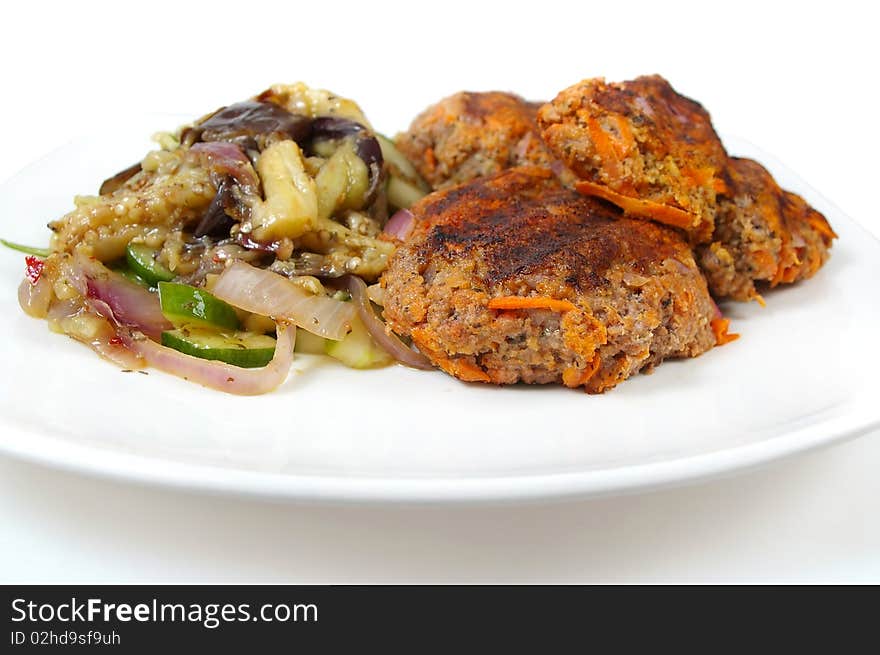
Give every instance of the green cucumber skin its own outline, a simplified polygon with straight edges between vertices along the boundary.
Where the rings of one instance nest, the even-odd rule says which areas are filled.
[[[151,290],[155,292],[155,287],[150,285],[146,280],[133,271],[127,268],[118,270],[121,275],[129,281]]]
[[[111,270],[120,275],[127,280],[152,291],[156,290],[155,286],[151,286],[148,282],[128,267],[127,263],[123,259],[108,265]]]
[[[260,368],[265,366],[273,359],[275,347],[264,347],[250,348],[244,347],[233,339],[227,338],[220,334],[211,335],[213,341],[221,342],[227,340],[238,345],[233,348],[207,346],[197,333],[182,329],[162,332],[161,341],[163,345],[188,355],[203,359],[219,361],[244,368]]]
[[[130,244],[126,247],[126,261],[130,269],[136,274],[147,282],[150,286],[154,287],[160,282],[167,282],[174,279],[175,274],[162,265],[157,262],[154,257],[156,250],[144,244]]]
[[[232,306],[217,298],[205,290],[182,284],[163,281],[158,283],[161,309],[166,318],[176,325],[190,325],[216,327],[233,330],[237,330],[240,326],[238,317]]]

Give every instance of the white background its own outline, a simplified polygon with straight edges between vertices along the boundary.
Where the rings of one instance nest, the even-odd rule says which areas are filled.
[[[743,137],[778,157],[847,213],[880,236],[877,207],[877,33],[868,3],[725,3],[716,8],[710,3],[505,3],[485,8],[475,2],[411,3],[260,3],[236,3],[20,3],[8,12],[0,48],[1,125],[0,180],[64,143],[129,113],[149,111],[197,115],[258,92],[273,82],[302,80],[356,99],[379,130],[394,133],[430,102],[457,90],[506,89],[541,100],[583,77],[601,75],[614,80],[657,71],[708,108],[719,131]],[[0,459],[0,581],[211,581],[215,582],[508,581],[608,582],[701,581],[880,581],[880,433],[731,479],[658,493],[556,505],[483,508],[423,508],[295,506],[204,496],[83,478]]]

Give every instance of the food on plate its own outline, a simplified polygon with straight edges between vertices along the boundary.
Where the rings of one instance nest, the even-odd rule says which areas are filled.
[[[622,217],[616,207],[599,199],[584,196],[562,186],[547,168],[521,167],[431,194],[412,207],[415,224],[411,238],[398,249],[383,277],[386,319],[393,331],[406,336],[439,367],[462,380],[500,384],[558,382],[596,393],[609,389],[640,370],[650,370],[666,358],[697,356],[729,336],[686,241],[677,232],[650,222]]]
[[[827,260],[835,234],[823,216],[795,194],[783,190],[758,162],[728,156],[703,106],[679,94],[656,74],[618,84],[590,78],[561,91],[550,103],[532,103],[510,92],[457,93],[424,110],[394,142],[375,131],[355,102],[302,84],[277,85],[252,98],[222,108],[172,133],[156,135],[160,148],[105,180],[96,196],[77,196],[74,210],[48,224],[53,233],[48,250],[2,242],[28,255],[18,300],[28,315],[47,319],[51,329],[79,340],[126,369],[149,366],[237,395],[263,393],[283,383],[296,353],[325,354],[356,370],[398,362],[416,369],[440,369],[464,381],[498,384],[556,383],[598,394],[671,358],[694,357],[735,339],[715,300],[764,301],[759,290],[812,277]]]
[[[549,165],[553,158],[542,139],[536,123],[536,115],[541,103],[527,101],[513,93],[495,92],[459,92],[432,105],[415,118],[409,129],[396,137],[396,144],[401,152],[411,160],[421,175],[434,189],[445,188],[516,166],[532,164]]]
[[[253,99],[224,107],[177,133],[164,135],[162,149],[149,153],[141,162],[104,183],[101,195],[76,197],[76,210],[50,223],[53,252],[84,252],[106,263],[124,257],[129,243],[155,248],[155,261],[191,282],[201,283],[206,275],[218,271],[229,258],[253,262],[268,259],[286,274],[317,274],[337,276],[350,272],[374,280],[383,269],[393,246],[378,238],[388,211],[383,148],[357,105],[330,93],[298,85],[276,86]]]
[[[644,76],[628,82],[610,84],[599,78],[585,80],[562,91],[538,111],[538,120],[544,139],[553,152],[579,177],[578,191],[614,202],[631,215],[645,217],[685,230],[694,242],[708,242],[712,235],[717,193],[723,190],[722,170],[726,160],[726,153],[712,126],[709,115],[701,105],[676,93],[666,80],[658,76]]]
[[[763,300],[754,284],[771,287],[812,277],[827,260],[835,234],[823,216],[801,198],[779,188],[772,176],[756,162],[728,156],[712,127],[708,113],[699,104],[678,94],[665,79],[655,75],[613,85],[599,78],[585,80],[561,92],[554,100],[539,107],[510,93],[456,94],[425,110],[397,141],[435,186],[441,188],[485,174],[526,163],[549,166],[566,185],[618,204],[629,216],[647,218],[683,229],[697,245],[697,260],[716,299]],[[528,158],[509,157],[510,152],[532,153]],[[528,149],[521,148],[520,134],[527,134]]]
[[[274,86],[254,98],[224,107],[175,132],[157,135],[161,148],[147,154],[143,160],[106,179],[96,196],[77,196],[74,210],[49,224],[52,239],[48,251],[29,251],[27,278],[19,288],[20,303],[28,314],[48,320],[51,328],[88,344],[102,355],[129,369],[150,365],[224,391],[243,394],[263,393],[285,380],[298,333],[311,335],[302,340],[351,366],[361,368],[389,364],[399,353],[406,364],[425,367],[425,359],[384,330],[364,289],[381,274],[395,248],[392,240],[381,233],[390,214],[422,196],[424,183],[391,141],[375,133],[355,102],[302,84]]]
[[[823,215],[810,206],[798,195],[782,190],[764,167],[753,160],[731,157],[724,170],[725,191],[719,195],[712,243],[698,246],[698,261],[707,278],[710,290],[715,297],[744,301],[761,298],[755,286],[756,281],[774,287],[781,283],[791,283],[812,277],[827,260],[832,242],[836,235]]]

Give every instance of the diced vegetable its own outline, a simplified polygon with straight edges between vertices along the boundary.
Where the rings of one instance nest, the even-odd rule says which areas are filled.
[[[269,242],[283,238],[296,238],[315,228],[318,212],[318,205],[315,182],[306,172],[300,148],[294,141],[284,140],[275,143],[263,151],[257,163],[257,170],[263,183],[265,201],[257,202],[252,208],[253,236],[257,241]]]
[[[344,143],[337,148],[333,154],[321,168],[315,179],[317,195],[318,218],[327,219],[340,209],[359,209],[363,206],[369,183],[369,176],[367,166],[355,153],[351,143]]]
[[[155,287],[159,282],[172,280],[176,275],[156,260],[157,250],[144,244],[129,243],[126,249],[126,261],[131,271],[149,285]]]
[[[297,338],[295,350],[297,352],[311,354],[317,354],[321,355],[325,354],[325,344],[328,340],[297,327]]]
[[[359,318],[355,318],[351,323],[352,330],[345,338],[340,341],[325,340],[324,352],[349,367],[359,369],[370,368],[390,365],[396,360],[382,348],[375,343],[364,325]]]
[[[265,366],[271,361],[275,351],[276,341],[273,337],[247,332],[222,332],[201,328],[181,328],[162,333],[161,344],[189,355],[205,359],[221,361],[244,368],[256,368]]]
[[[194,327],[216,327],[237,330],[239,326],[239,319],[233,307],[203,289],[183,284],[162,281],[158,285],[161,310],[166,318],[177,326]]]

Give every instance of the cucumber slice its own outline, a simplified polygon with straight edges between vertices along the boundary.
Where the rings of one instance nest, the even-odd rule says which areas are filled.
[[[143,278],[129,268],[127,266],[113,269],[129,281],[149,289],[155,289]]]
[[[126,260],[122,259],[113,262],[107,265],[109,269],[119,274],[129,281],[154,291],[156,287],[151,287],[145,280],[128,267]]]
[[[375,343],[363,323],[356,317],[351,324],[352,331],[340,341],[325,340],[324,353],[340,361],[347,366],[357,369],[371,368],[389,365],[394,362],[393,357]]]
[[[297,328],[297,332],[295,348],[295,352],[321,355],[325,354],[325,343],[329,340],[309,332],[301,328]]]
[[[239,329],[239,319],[233,307],[204,290],[184,284],[160,281],[158,287],[161,310],[167,319],[179,327],[187,326],[223,328],[234,330]]]
[[[217,360],[244,368],[256,368],[266,366],[272,359],[274,355],[276,340],[270,336],[246,332],[236,332],[224,333],[202,328],[182,328],[163,332],[161,339],[162,344],[186,354],[204,359]]]
[[[137,244],[129,243],[126,249],[126,261],[130,269],[148,283],[149,286],[156,286],[159,282],[172,280],[176,276],[170,270],[156,261],[157,250],[144,244]]]

